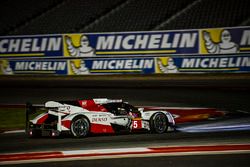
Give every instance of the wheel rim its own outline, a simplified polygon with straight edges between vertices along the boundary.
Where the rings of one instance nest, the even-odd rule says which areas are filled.
[[[155,116],[154,123],[154,127],[156,132],[161,133],[165,132],[167,128],[167,125],[166,116],[162,114],[158,114]]]
[[[76,137],[77,136],[86,136],[88,132],[89,127],[88,122],[84,119],[79,119],[75,121],[72,126],[73,126],[72,129]]]

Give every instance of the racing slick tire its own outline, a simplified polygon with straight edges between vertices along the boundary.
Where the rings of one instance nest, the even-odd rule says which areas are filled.
[[[74,137],[79,138],[85,137],[88,136],[90,129],[90,125],[89,121],[86,117],[82,116],[78,116],[73,119],[70,127],[71,133]]]
[[[150,119],[150,129],[151,133],[156,133],[161,134],[167,131],[168,127],[168,120],[165,114],[158,112],[154,114]]]

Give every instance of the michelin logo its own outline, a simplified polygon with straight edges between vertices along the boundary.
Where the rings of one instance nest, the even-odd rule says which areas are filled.
[[[9,62],[8,61],[6,66],[4,66],[3,62],[1,65],[0,63],[2,73],[5,75],[10,75],[14,74],[14,73],[11,67],[10,66]]]
[[[174,60],[172,58],[168,58],[168,62],[166,66],[165,67],[160,59],[157,59],[158,66],[161,72],[164,73],[178,73],[178,69],[176,65],[174,64]]]
[[[17,71],[64,71],[66,69],[67,65],[67,63],[65,62],[49,61],[50,62],[44,61],[26,61],[28,62],[22,61],[18,62],[18,60],[15,64],[14,70]]]
[[[154,60],[152,59],[121,59],[115,60],[117,59],[113,59],[111,60],[94,60],[92,64],[92,70],[126,70],[143,69],[152,69],[154,64]]]
[[[182,62],[181,68],[226,68],[243,67],[250,67],[250,57],[228,57],[220,58],[216,57],[218,58],[184,58]]]
[[[181,33],[181,32],[176,33],[147,34],[125,35],[113,35],[99,36],[97,42],[96,49],[99,50],[137,50],[154,49],[185,48],[194,48],[198,39],[198,32],[187,32]]]
[[[239,53],[239,45],[232,41],[231,42],[232,38],[230,32],[228,30],[224,30],[221,32],[220,41],[221,42],[217,43],[212,40],[210,35],[209,32],[205,31],[203,31],[203,37],[205,42],[205,46],[208,53],[218,54],[235,53]]]
[[[89,70],[85,65],[85,64],[84,60],[81,60],[80,65],[81,66],[77,68],[73,62],[70,62],[71,68],[74,74],[78,75],[89,74]]]
[[[3,54],[16,52],[15,53],[39,52],[54,51],[59,51],[61,50],[62,38],[60,37],[40,37],[26,38],[20,37],[18,38],[0,38],[0,53]]]
[[[72,43],[72,39],[68,36],[65,36],[67,47],[68,53],[69,51],[70,56],[75,57],[90,57],[95,56],[95,50],[89,45],[89,41],[87,37],[88,36],[82,35],[80,38],[80,46],[76,46]]]

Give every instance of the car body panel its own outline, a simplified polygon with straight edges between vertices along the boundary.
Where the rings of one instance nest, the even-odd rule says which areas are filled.
[[[32,131],[38,127],[43,131],[46,124],[47,125],[59,133],[64,132],[70,132],[73,119],[77,117],[86,117],[90,124],[90,132],[95,134],[104,133],[115,133],[121,129],[125,129],[131,132],[139,130],[145,130],[150,131],[150,120],[154,114],[159,113],[163,113],[166,117],[168,122],[168,126],[174,127],[175,123],[173,116],[169,112],[161,110],[148,110],[146,111],[142,108],[138,109],[130,104],[124,102],[120,99],[112,99],[101,98],[97,99],[84,100],[68,101],[64,101],[60,102],[50,101],[46,102],[44,106],[47,111],[44,113],[30,120],[28,129]],[[36,126],[39,124],[44,126]]]

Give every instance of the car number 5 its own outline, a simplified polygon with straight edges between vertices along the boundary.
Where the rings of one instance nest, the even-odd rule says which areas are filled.
[[[140,129],[142,125],[141,124],[141,120],[133,120],[133,124],[132,125],[133,129]]]
[[[136,129],[138,128],[138,121],[133,121],[133,128]]]

